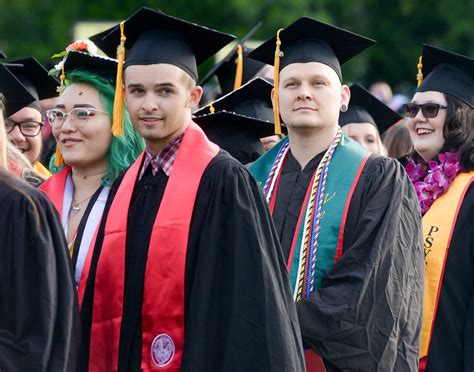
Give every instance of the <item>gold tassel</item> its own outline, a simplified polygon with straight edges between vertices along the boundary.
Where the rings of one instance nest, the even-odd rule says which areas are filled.
[[[59,147],[58,143],[56,146],[55,157],[55,161],[54,163],[55,167],[60,167],[65,165],[64,159],[61,152],[59,148]]]
[[[213,103],[212,101],[209,108],[210,112],[210,113],[214,113],[215,111],[215,109],[213,105]]]
[[[124,32],[124,25],[125,21],[120,22],[120,29],[121,33],[120,44],[117,49],[117,54],[118,64],[116,82],[116,88],[114,102],[113,119],[112,128],[112,132],[115,137],[122,136],[124,132],[124,108],[123,85],[123,68],[125,56],[125,44],[126,38]]]
[[[236,65],[236,73],[234,83],[234,90],[238,89],[242,84],[243,74],[243,49],[242,45],[238,44],[237,47],[237,57],[235,61]]]
[[[284,54],[280,50],[281,43],[280,36],[280,32],[284,29],[282,28],[277,31],[276,38],[276,44],[274,64],[274,87],[273,91],[274,111],[274,118],[275,134],[281,134],[281,127],[280,120],[278,95],[279,83],[279,73],[280,59]]]
[[[423,81],[423,75],[422,70],[423,66],[422,61],[422,56],[420,56],[419,59],[417,66],[418,71],[417,76],[418,85],[417,85],[419,88]]]
[[[57,88],[57,92],[60,94],[61,94],[64,88],[66,76],[65,75],[65,71],[64,67],[67,56],[63,59],[63,62],[61,68],[60,82],[60,86]],[[66,53],[68,53],[67,51],[66,49]]]

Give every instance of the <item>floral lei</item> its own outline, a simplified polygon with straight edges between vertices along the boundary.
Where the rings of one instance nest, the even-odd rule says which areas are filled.
[[[405,169],[415,188],[420,206],[423,214],[427,212],[434,201],[447,191],[457,175],[463,169],[459,161],[459,153],[449,151],[438,155],[438,160],[431,160],[426,164],[424,161],[418,162],[412,159],[406,164]]]

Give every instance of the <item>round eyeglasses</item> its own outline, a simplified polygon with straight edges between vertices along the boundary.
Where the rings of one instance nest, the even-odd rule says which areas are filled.
[[[61,127],[65,121],[68,116],[70,121],[75,123],[76,127],[81,127],[85,125],[89,119],[97,114],[108,114],[107,112],[96,109],[90,108],[74,108],[74,109],[66,113],[58,109],[52,109],[47,111],[46,114],[48,120],[51,126],[56,129]]]
[[[43,126],[43,123],[31,120],[24,121],[20,122],[16,122],[10,119],[5,121],[5,129],[8,134],[12,133],[17,125],[19,129],[23,136],[28,137],[35,137],[40,134],[41,130]]]

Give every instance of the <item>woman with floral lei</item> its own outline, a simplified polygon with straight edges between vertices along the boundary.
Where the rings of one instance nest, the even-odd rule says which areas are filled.
[[[116,73],[117,65],[116,60],[101,57],[91,54],[91,43],[77,42],[67,48],[62,61],[56,66],[61,78],[60,95],[54,108],[46,112],[57,144],[56,153],[51,159],[50,168],[55,174],[40,186],[54,204],[60,214],[75,272],[75,280],[78,287],[79,301],[81,302],[88,271],[96,231],[99,224],[111,185],[118,175],[134,162],[143,149],[143,143],[130,122],[126,112],[124,121],[115,127],[112,126],[115,85],[113,79]]]
[[[474,125],[474,59],[424,44],[423,56],[419,63],[418,88],[411,102],[404,106],[411,138],[414,145],[414,152],[405,166],[407,172],[414,184],[423,216],[423,228],[426,268],[425,279],[424,316],[420,352],[420,371],[474,371],[474,145],[473,141]],[[423,82],[423,73],[427,76]]]

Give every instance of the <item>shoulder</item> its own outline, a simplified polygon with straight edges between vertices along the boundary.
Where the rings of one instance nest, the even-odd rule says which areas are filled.
[[[40,214],[47,213],[53,213],[54,209],[45,194],[41,191],[33,187],[21,180],[9,175],[4,175],[2,172],[0,186],[0,207],[5,213],[8,209],[8,213],[33,214],[38,217]]]
[[[382,156],[371,155],[365,165],[355,190],[354,196],[360,196],[356,199],[360,201],[361,206],[373,202],[379,207],[393,203],[405,204],[408,208],[418,209],[418,202],[414,188],[403,166],[398,160]]]
[[[250,176],[247,168],[225,151],[221,149],[218,154],[214,157],[205,170],[203,177],[218,177],[234,175],[243,176]]]
[[[385,181],[396,180],[408,180],[405,170],[402,164],[396,159],[391,158],[383,156],[372,154],[368,159],[366,163],[362,172],[366,181],[373,180],[381,179],[382,177]]]
[[[3,198],[9,199],[12,201],[16,201],[29,198],[42,200],[41,199],[45,198],[44,194],[24,181],[16,177],[2,172],[0,176],[1,182],[1,194]]]
[[[253,176],[249,173],[248,169],[225,151],[221,150],[209,164],[202,175],[199,189],[200,193],[211,194],[226,198],[235,198],[236,193],[242,194],[252,194],[256,195],[261,192],[260,188]]]

